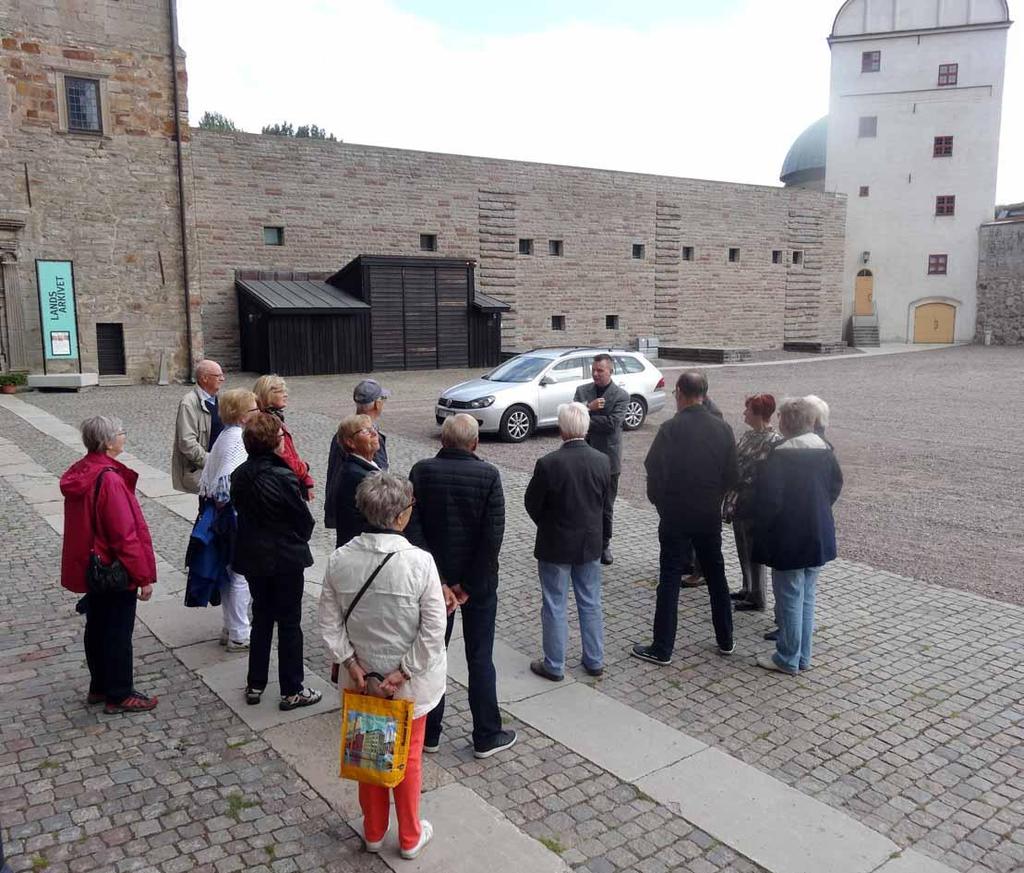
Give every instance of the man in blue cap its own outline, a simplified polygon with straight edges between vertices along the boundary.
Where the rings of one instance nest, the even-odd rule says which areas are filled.
[[[356,405],[356,414],[368,415],[372,420],[379,439],[379,448],[372,460],[383,471],[387,471],[389,466],[385,435],[380,431],[379,420],[383,410],[385,400],[391,396],[391,392],[374,379],[365,379],[357,384],[353,392],[353,399]],[[336,437],[332,437],[330,445],[325,494],[325,527],[333,529],[337,526],[334,514],[335,494],[339,479],[338,475],[344,455],[344,449],[338,442]]]

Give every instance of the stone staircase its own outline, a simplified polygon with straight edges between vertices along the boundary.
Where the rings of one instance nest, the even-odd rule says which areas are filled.
[[[853,316],[851,328],[851,345],[859,348],[866,347],[880,347],[879,332],[877,316]]]

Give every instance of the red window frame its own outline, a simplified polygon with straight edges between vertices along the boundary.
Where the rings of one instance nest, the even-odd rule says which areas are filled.
[[[935,136],[933,144],[933,157],[951,157],[953,153],[954,136]]]
[[[946,275],[948,267],[948,254],[931,254],[928,258],[928,275]]]
[[[956,199],[955,195],[937,195],[935,203],[935,216],[951,216],[955,214],[955,203]]]
[[[958,82],[958,63],[948,63],[946,64],[940,64],[938,70],[938,78],[937,83],[938,87],[955,86]]]

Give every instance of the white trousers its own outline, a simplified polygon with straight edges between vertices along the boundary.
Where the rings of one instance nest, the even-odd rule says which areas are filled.
[[[223,626],[230,640],[237,642],[247,642],[250,637],[251,623],[249,615],[251,596],[248,584],[245,577],[228,568],[229,584],[222,589],[221,595],[223,614]]]

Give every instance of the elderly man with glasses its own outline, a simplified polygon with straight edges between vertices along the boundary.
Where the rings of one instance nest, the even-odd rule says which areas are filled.
[[[221,366],[213,360],[203,360],[196,365],[195,374],[196,385],[180,400],[177,414],[171,464],[172,485],[176,490],[197,494],[199,490],[199,480],[209,452],[223,428],[218,409],[217,396],[225,380]]]

